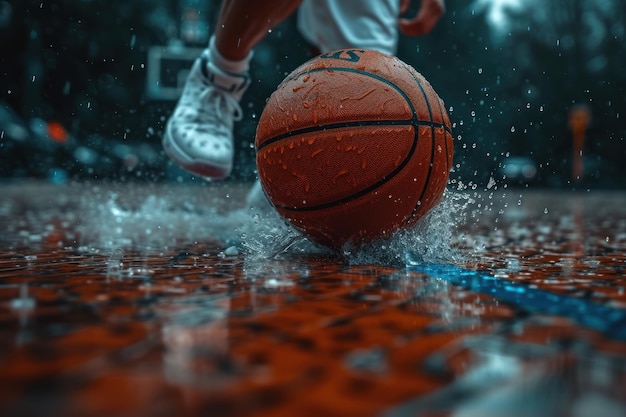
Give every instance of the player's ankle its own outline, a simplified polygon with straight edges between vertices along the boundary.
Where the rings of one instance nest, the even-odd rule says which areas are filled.
[[[227,73],[239,74],[246,73],[249,69],[251,59],[253,55],[253,51],[248,52],[246,56],[240,60],[231,60],[223,56],[219,51],[216,45],[215,36],[212,36],[210,40],[208,49],[209,55],[209,60],[218,68]]]

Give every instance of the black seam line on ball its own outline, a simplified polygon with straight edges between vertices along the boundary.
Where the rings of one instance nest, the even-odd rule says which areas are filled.
[[[314,132],[320,132],[344,128],[348,128],[372,126],[384,127],[385,126],[413,126],[411,127],[425,126],[437,129],[449,130],[444,124],[426,121],[412,119],[400,120],[393,120],[371,120],[333,123],[303,128],[287,132],[283,134],[275,136],[267,140],[257,147],[257,152],[271,144],[287,138]]]
[[[316,205],[297,207],[282,205],[278,205],[275,207],[285,210],[295,212],[300,212],[321,210],[342,205],[350,202],[372,192],[396,176],[400,172],[401,172],[411,159],[416,150],[419,137],[418,129],[414,129],[413,143],[407,155],[404,159],[401,164],[388,174],[379,180],[367,187],[361,190],[343,198],[325,203]],[[424,189],[428,186],[425,182]],[[413,216],[413,212],[409,215],[409,216]]]
[[[257,152],[264,147],[279,140],[302,133],[308,133],[320,130],[344,127],[349,127],[373,125],[379,126],[388,125],[399,125],[428,126],[438,128],[442,128],[448,132],[452,133],[450,129],[443,123],[437,123],[433,122],[432,113],[429,106],[429,112],[430,120],[419,120],[415,107],[405,91],[389,80],[379,75],[353,68],[335,67],[328,67],[324,68],[316,68],[299,73],[291,78],[294,79],[307,74],[324,71],[351,72],[375,79],[389,86],[399,93],[410,107],[412,115],[412,119],[396,120],[376,120],[333,123],[325,125],[313,126],[292,131],[284,134],[278,135],[267,140],[257,148]],[[420,83],[407,67],[406,69],[417,82],[428,105],[428,100]]]
[[[396,85],[387,79],[371,73],[355,69],[347,68],[334,67],[332,68],[320,68],[305,72],[309,73],[323,71],[340,71],[358,73],[378,80],[388,85],[397,91],[404,99],[411,110],[412,118],[407,120],[391,120],[395,124],[415,126],[413,143],[407,155],[398,167],[375,183],[356,193],[350,195],[341,199],[318,205],[299,207],[277,205],[277,208],[296,212],[320,210],[345,204],[375,190],[401,172],[411,159],[416,150],[419,139],[419,129],[416,128],[424,123],[431,128],[431,133],[433,136],[435,129],[429,102],[424,90],[418,80],[411,74],[416,81],[426,101],[429,111],[430,121],[422,121],[418,118],[416,109],[406,93]],[[420,194],[423,196],[428,183],[426,182]],[[378,121],[369,121],[371,124],[379,126]],[[319,131],[321,127],[315,127],[310,131]],[[269,139],[275,143],[275,138]],[[262,144],[264,145],[268,144],[269,140]],[[356,122],[362,125],[364,122]],[[438,125],[444,127],[443,123]],[[289,132],[291,136],[295,133]]]
[[[280,206],[281,209],[294,212],[315,211],[343,205],[348,203],[374,191],[401,172],[411,159],[414,154],[418,144],[419,138],[419,132],[418,125],[419,121],[415,107],[406,93],[396,85],[390,81],[377,75],[355,69],[345,68],[336,68],[333,70],[357,73],[376,79],[388,85],[399,93],[403,98],[411,110],[412,118],[407,120],[403,120],[397,121],[391,120],[391,125],[405,125],[414,127],[414,134],[411,146],[408,153],[399,166],[382,178],[364,189],[340,199],[326,203],[309,206],[295,207],[291,206]],[[370,125],[381,126],[380,124],[376,124],[377,121],[371,121]]]
[[[445,132],[443,140],[446,153],[446,169],[448,173],[451,171],[452,166],[452,162],[450,161],[451,151],[449,148],[448,137]],[[438,101],[438,105],[437,105],[441,119],[445,121],[445,116],[444,114],[445,110],[443,105],[441,101]],[[451,129],[445,129],[447,133],[449,133],[452,140],[452,133]]]
[[[426,191],[429,187],[432,173],[434,168],[435,162],[436,135],[435,129],[432,125],[433,115],[433,111],[427,94],[422,84],[416,76],[410,71],[409,72],[419,88],[422,94],[426,104],[431,122],[430,124],[431,128],[431,154],[429,167],[425,182],[419,197],[414,208],[411,213],[407,218],[406,222],[409,223],[414,216],[421,205]]]

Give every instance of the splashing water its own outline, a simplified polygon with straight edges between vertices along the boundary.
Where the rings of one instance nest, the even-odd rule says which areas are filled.
[[[365,264],[370,263],[377,264],[413,266],[428,263],[457,263],[463,261],[465,257],[458,244],[463,240],[464,235],[459,228],[466,216],[466,211],[472,201],[467,195],[445,191],[441,201],[426,216],[418,221],[413,227],[396,232],[390,239],[371,242],[357,249],[344,248],[343,254],[351,264]]]
[[[317,247],[287,223],[272,209],[260,210],[251,209],[251,215],[246,222],[237,229],[241,231],[242,245],[245,249],[249,261],[261,261],[265,259],[278,259],[285,255],[297,253],[311,253],[323,250]]]
[[[142,195],[127,193],[123,195],[110,191],[87,196],[82,199],[80,209],[80,223],[78,230],[83,245],[92,248],[109,250],[119,248],[137,247],[147,249],[168,249],[179,245],[203,241],[212,241],[221,245],[228,245],[233,242],[235,229],[245,223],[248,217],[243,210],[225,211],[221,192],[208,201],[193,196],[198,195],[215,193],[215,190],[200,188],[188,195],[186,191],[164,193],[159,190],[150,190]]]
[[[178,192],[174,194],[151,192],[128,199],[114,192],[102,193],[84,198],[79,231],[83,244],[90,247],[110,250],[133,246],[144,248],[166,249],[182,244],[211,241],[226,248],[237,247],[241,249],[232,253],[243,253],[249,263],[273,260],[300,254],[336,254],[328,249],[316,246],[283,220],[275,211],[267,208],[243,207],[224,207],[224,195],[210,188],[199,192],[213,195],[209,201],[196,201]],[[464,238],[459,230],[471,200],[466,194],[446,191],[440,203],[414,226],[397,232],[389,238],[370,242],[359,247],[344,247],[340,254],[345,262],[353,264],[416,265],[426,263],[457,263],[465,257],[456,245]]]
[[[456,244],[463,239],[463,235],[459,230],[459,225],[463,223],[468,205],[473,202],[467,195],[446,191],[440,203],[432,209],[430,213],[411,228],[400,230],[387,239],[381,239],[356,247],[346,245],[341,251],[344,260],[351,264],[415,265],[425,263],[456,263],[463,260],[465,256]],[[328,252],[328,249],[317,247],[284,222],[274,211],[261,214],[255,214],[253,223],[245,234],[244,245],[249,256],[257,260],[270,259],[296,253],[319,253]]]

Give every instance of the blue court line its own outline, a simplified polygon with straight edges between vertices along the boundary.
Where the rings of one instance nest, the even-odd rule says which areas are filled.
[[[570,296],[554,293],[544,290],[532,288],[527,284],[499,278],[482,271],[475,271],[449,265],[430,264],[412,266],[408,269],[423,273],[432,277],[437,277],[472,291],[490,295],[506,303],[511,304],[532,313],[539,313],[566,317],[580,324],[601,332],[606,336],[612,339],[626,341],[626,310],[611,307],[587,300]]]

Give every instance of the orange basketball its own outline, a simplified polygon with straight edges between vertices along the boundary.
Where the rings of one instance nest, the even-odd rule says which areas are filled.
[[[291,73],[270,97],[259,121],[256,134],[257,163],[260,182],[268,198],[279,214],[316,243],[337,248],[347,243],[356,244],[391,235],[396,229],[413,225],[438,202],[446,186],[452,163],[453,145],[450,121],[443,103],[426,79],[413,68],[397,58],[370,50],[345,49],[324,54],[305,63]]]

